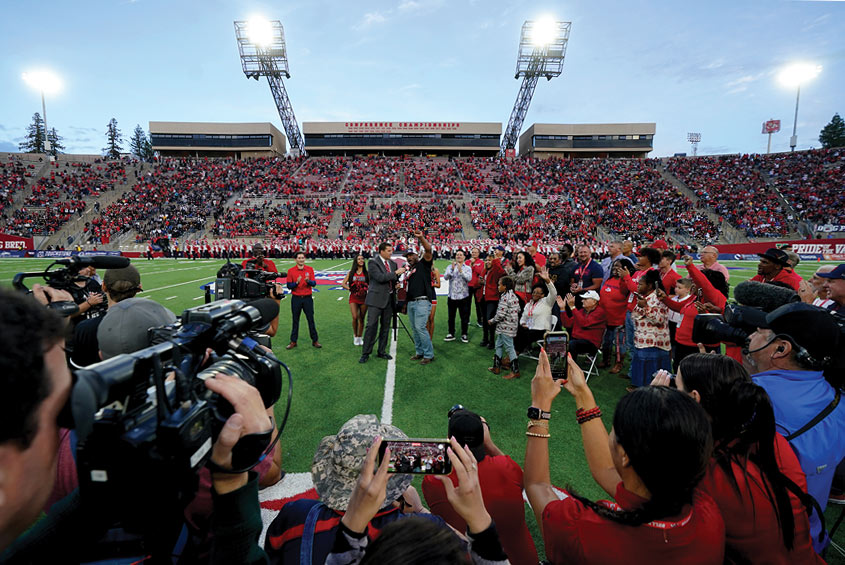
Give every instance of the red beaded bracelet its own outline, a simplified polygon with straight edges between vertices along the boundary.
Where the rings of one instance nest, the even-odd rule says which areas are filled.
[[[579,424],[587,423],[586,422],[596,418],[600,418],[602,414],[600,409],[597,405],[596,407],[586,410],[582,409],[576,409],[576,419]]]

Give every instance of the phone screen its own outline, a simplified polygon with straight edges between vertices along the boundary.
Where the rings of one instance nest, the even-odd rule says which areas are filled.
[[[388,466],[388,473],[444,475],[452,472],[452,466],[446,450],[449,445],[449,440],[429,439],[407,439],[395,440],[385,439],[381,443],[378,460],[380,465],[389,446],[390,450],[390,459]]]
[[[548,332],[545,337],[545,342],[544,346],[549,360],[552,377],[555,380],[566,380],[567,376],[567,360],[569,335],[564,332]]]

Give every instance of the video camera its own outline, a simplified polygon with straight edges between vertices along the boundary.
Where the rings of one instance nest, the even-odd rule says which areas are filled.
[[[241,301],[222,300],[185,310],[176,324],[149,330],[151,346],[136,352],[121,355],[76,371],[69,405],[73,423],[68,422],[67,410],[63,415],[65,427],[75,427],[78,436],[77,461],[81,497],[112,508],[119,501],[117,511],[122,527],[129,532],[142,534],[145,539],[153,539],[164,531],[178,533],[184,507],[193,499],[198,487],[197,471],[209,461],[212,445],[234,408],[227,400],[205,388],[204,381],[220,372],[242,379],[258,389],[265,407],[274,406],[282,390],[281,369],[290,370],[246,335],[250,329],[265,324],[278,315],[278,304],[266,298],[248,305]],[[271,431],[242,437],[233,449],[233,472],[242,472],[255,466],[271,449]],[[208,349],[212,350],[209,365],[205,364]]]
[[[18,273],[13,277],[12,284],[16,290],[29,294],[32,292],[23,283],[24,279],[34,277],[42,277],[47,286],[70,293],[74,301],[51,302],[47,305],[56,311],[59,315],[67,317],[75,314],[79,311],[77,304],[84,301],[84,288],[77,286],[76,282],[87,281],[88,277],[78,275],[81,269],[89,266],[99,269],[115,269],[127,267],[130,263],[129,258],[116,256],[102,255],[75,255],[69,258],[56,260],[43,271]],[[105,301],[92,307],[89,312],[92,317],[99,315],[99,311],[105,311],[108,305]],[[65,267],[55,270],[51,270],[54,265],[61,265]]]
[[[247,263],[248,267],[244,268],[228,261],[218,271],[216,280],[214,284],[214,293],[216,299],[252,300],[267,297],[281,300],[285,295],[276,295],[274,281],[280,277],[284,277],[284,273],[269,272],[258,268],[247,268],[252,266],[264,265],[260,261],[252,260]],[[210,302],[211,290],[207,288],[205,299],[206,303]]]
[[[746,344],[751,334],[755,332],[757,328],[765,323],[766,312],[752,307],[730,303],[726,305],[724,315],[716,314],[699,314],[694,317],[692,339],[694,343],[712,344],[724,342],[742,346]]]

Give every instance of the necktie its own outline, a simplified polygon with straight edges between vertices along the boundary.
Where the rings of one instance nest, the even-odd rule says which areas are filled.
[[[387,272],[390,273],[390,269],[389,262],[385,260],[384,263],[385,267]]]

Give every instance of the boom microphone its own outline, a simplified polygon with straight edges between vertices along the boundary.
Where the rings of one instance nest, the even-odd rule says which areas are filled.
[[[734,297],[737,303],[746,306],[757,308],[767,313],[770,312],[783,305],[794,302],[799,302],[800,298],[797,293],[790,289],[755,281],[745,281],[737,285],[734,290]]]
[[[128,267],[130,263],[130,259],[126,257],[107,255],[76,255],[69,258],[56,260],[55,263],[62,265],[73,266],[81,268],[92,266],[97,269],[115,269]]]

